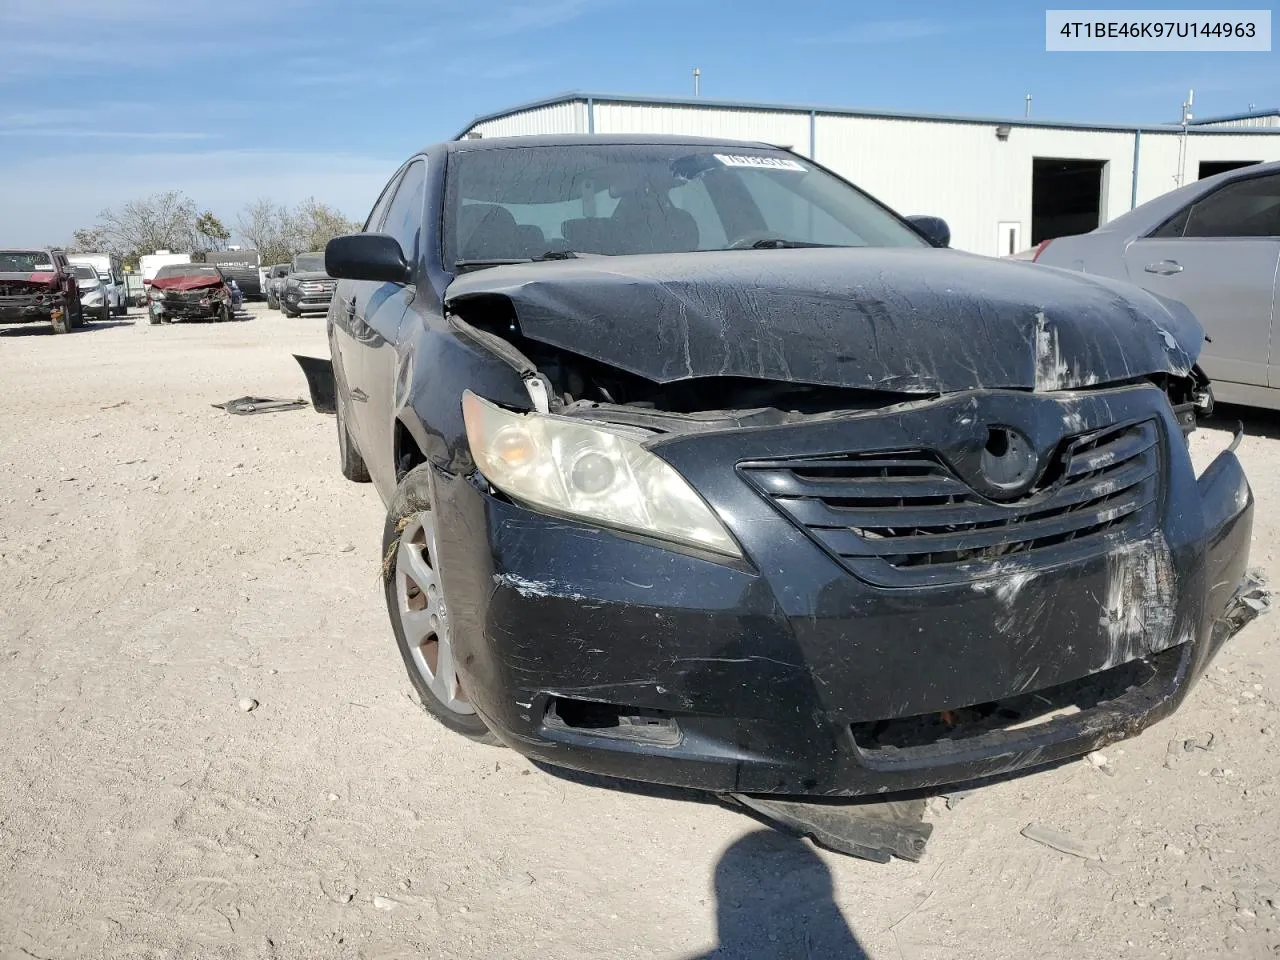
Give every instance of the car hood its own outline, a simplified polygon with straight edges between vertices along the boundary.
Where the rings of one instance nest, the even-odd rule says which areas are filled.
[[[295,280],[300,282],[309,281],[320,281],[333,279],[330,275],[322,271],[303,271],[289,274],[285,279],[292,281]]]
[[[1205,336],[1188,308],[1125,283],[1042,266],[931,248],[841,248],[710,252],[578,259],[494,267],[457,277],[445,293],[451,308],[478,297],[501,295],[512,303],[522,335],[663,383],[698,377],[733,376],[910,393],[939,393],[978,388],[1065,390],[1162,373],[1186,375],[1198,357]]]

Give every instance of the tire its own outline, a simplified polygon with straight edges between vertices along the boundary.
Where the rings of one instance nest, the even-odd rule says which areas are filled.
[[[61,312],[51,317],[51,323],[54,334],[68,334],[73,328],[73,323],[71,315],[67,309],[63,309]]]
[[[287,306],[282,304],[281,308],[285,317],[290,318],[296,318],[301,316],[301,312],[293,311]]]
[[[448,729],[478,742],[502,745],[468,703],[452,669],[452,647],[448,639],[447,605],[440,591],[439,578],[434,569],[434,524],[430,507],[430,464],[424,464],[409,472],[401,482],[389,507],[383,538],[384,586],[392,628],[413,688],[423,708]],[[452,706],[437,691],[451,685],[431,679],[433,652],[436,667],[444,667],[452,678]],[[424,642],[411,645],[406,639],[406,613],[413,617],[408,621],[416,642],[421,637]],[[450,659],[442,664],[441,653],[447,653]],[[420,586],[416,580],[428,580]]]
[[[351,438],[346,424],[345,403],[339,391],[335,401],[340,467],[341,474],[348,480],[358,483],[369,483],[371,479],[366,463]]]
[[[100,309],[97,320],[105,323],[110,321],[112,315],[110,305],[105,302]]]
[[[70,316],[71,328],[74,329],[82,328],[85,324],[85,317],[83,305],[78,301],[75,304],[74,312]]]
[[[269,294],[266,299],[266,302],[268,310],[279,310],[280,308],[279,302],[275,298]]]
[[[220,323],[229,322],[232,320],[233,316],[231,308],[229,304],[223,303],[219,310],[215,320]]]

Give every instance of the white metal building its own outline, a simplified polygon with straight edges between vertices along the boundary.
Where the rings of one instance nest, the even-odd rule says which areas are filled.
[[[458,138],[567,133],[641,133],[696,135],[764,142],[790,148],[848,178],[903,214],[934,214],[948,220],[955,248],[997,256],[1025,249],[1044,238],[1084,232],[1187,181],[1255,162],[1280,160],[1280,126],[1262,125],[1269,119],[1280,123],[1277,112],[1209,120],[1184,128],[1166,123],[1136,126],[1058,122],[1049,120],[920,115],[797,105],[592,94],[571,92],[476,118]]]

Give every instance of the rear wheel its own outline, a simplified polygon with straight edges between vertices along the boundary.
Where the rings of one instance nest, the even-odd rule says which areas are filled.
[[[351,439],[347,425],[345,411],[345,403],[339,390],[336,399],[336,415],[341,474],[347,479],[359,483],[370,483],[370,476],[366,463]]]
[[[439,577],[435,516],[430,504],[430,465],[425,464],[409,472],[398,487],[388,512],[383,543],[385,593],[391,622],[412,685],[423,707],[447,728],[479,742],[500,744],[475,712],[458,677],[448,608]]]

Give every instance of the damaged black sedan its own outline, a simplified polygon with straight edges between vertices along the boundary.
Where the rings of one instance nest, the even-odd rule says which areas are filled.
[[[425,707],[449,728],[476,738],[494,738],[540,761],[604,774],[732,793],[853,796],[927,787],[1043,765],[1134,734],[1174,710],[1220,646],[1257,608],[1245,573],[1254,501],[1237,457],[1226,450],[1197,478],[1184,439],[1211,394],[1196,365],[1203,331],[1186,308],[1121,282],[949,251],[939,220],[906,220],[808,159],[766,145],[654,137],[467,140],[432,147],[405,164],[384,191],[363,230],[328,244],[326,270],[340,281],[328,316],[342,472],[372,482],[388,506],[383,557],[386,603],[408,674]]]

